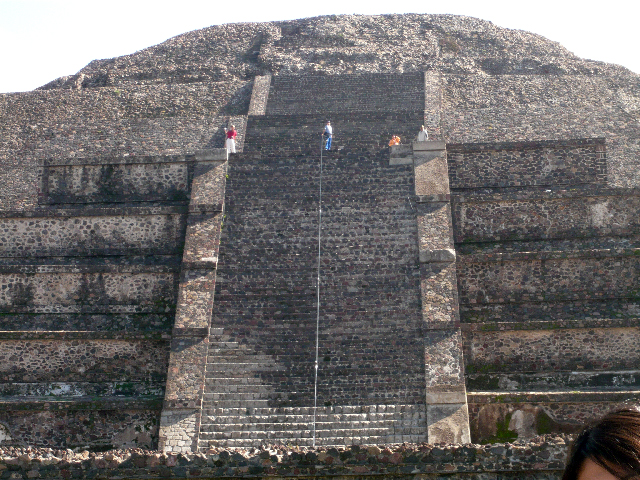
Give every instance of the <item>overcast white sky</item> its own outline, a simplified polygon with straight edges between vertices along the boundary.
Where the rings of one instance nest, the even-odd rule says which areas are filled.
[[[0,92],[29,91],[61,76],[74,74],[92,60],[128,54],[159,43],[173,36],[203,27],[226,23],[283,20],[330,14],[443,13],[466,15],[481,18],[503,27],[527,30],[559,42],[580,57],[620,64],[640,74],[639,34],[640,0],[610,0],[606,2],[552,0],[442,0],[438,2],[359,0],[320,1],[194,0],[165,1],[129,0],[0,0]]]

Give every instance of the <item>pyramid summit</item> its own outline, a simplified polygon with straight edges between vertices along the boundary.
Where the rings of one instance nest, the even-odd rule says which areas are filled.
[[[558,474],[565,441],[542,447],[538,435],[574,433],[586,421],[622,404],[638,403],[640,227],[640,77],[620,66],[580,59],[554,41],[470,17],[408,14],[326,16],[292,21],[222,25],[186,33],[131,55],[92,62],[75,75],[59,78],[32,92],[0,95],[0,398],[0,448],[23,446],[96,450],[142,448],[183,455],[278,444],[326,449],[401,444],[529,442],[545,454],[507,466],[477,450],[487,469],[534,470],[536,460]],[[329,119],[334,129],[331,150],[323,150],[322,128]],[[225,130],[237,128],[236,154],[225,150]],[[429,141],[414,141],[422,124],[429,132]],[[391,135],[399,135],[402,144],[389,147]],[[470,472],[463,458],[454,469]]]

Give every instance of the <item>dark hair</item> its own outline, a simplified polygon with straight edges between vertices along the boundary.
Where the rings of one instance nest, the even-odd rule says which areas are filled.
[[[620,479],[630,479],[640,475],[640,411],[632,408],[623,408],[609,413],[599,420],[586,427],[575,440],[571,448],[566,468],[562,480],[577,480],[581,468],[585,460],[589,459]]]

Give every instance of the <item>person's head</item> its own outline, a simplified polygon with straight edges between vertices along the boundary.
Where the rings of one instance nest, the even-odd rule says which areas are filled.
[[[423,131],[425,127],[424,126],[423,124],[421,127],[421,131]]]
[[[568,460],[562,480],[640,480],[640,411],[632,408],[623,408],[609,413],[599,420],[588,426],[577,436],[570,451]]]
[[[328,125],[330,125],[331,122],[327,120],[326,123]]]
[[[235,125],[231,125],[231,130],[235,130],[236,129]]]

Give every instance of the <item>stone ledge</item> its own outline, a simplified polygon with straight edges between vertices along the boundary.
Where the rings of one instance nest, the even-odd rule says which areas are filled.
[[[604,185],[591,184],[579,186],[562,186],[510,187],[477,188],[471,189],[451,189],[451,203],[481,203],[523,200],[521,201],[575,199],[593,197],[621,197],[640,196],[640,187],[627,188],[621,187],[611,187]]]
[[[594,146],[606,146],[606,139],[603,137],[596,137],[592,138],[585,138],[558,140],[545,140],[533,141],[511,142],[479,143],[451,143],[446,146],[448,152],[455,153],[478,152],[489,150],[509,150],[538,149],[542,147],[562,147],[581,146],[581,147],[593,145]]]
[[[471,332],[513,331],[516,330],[547,330],[570,329],[595,328],[623,328],[627,327],[636,328],[640,322],[640,318],[634,317],[621,319],[619,318],[584,318],[573,320],[523,320],[519,319],[511,321],[504,321],[500,322],[483,320],[472,323],[467,323],[461,322],[460,327],[462,331]],[[461,312],[461,316],[464,320],[466,312]]]
[[[398,145],[390,145],[389,148],[389,165],[408,165],[413,164],[413,152],[410,144],[402,144]]]
[[[390,166],[403,165],[411,165],[415,162],[414,161],[412,157],[393,157],[389,159],[389,164]]]
[[[411,144],[400,144],[396,145],[389,145],[390,153],[390,157],[402,157],[407,156],[411,157],[412,153],[412,149]]]
[[[616,371],[557,371],[525,373],[498,372],[494,373],[473,373],[465,375],[467,385],[470,390],[479,391],[485,390],[487,391],[498,390],[497,385],[509,385],[509,391],[513,393],[536,390],[541,391],[549,391],[561,386],[572,391],[598,391],[621,392],[625,390],[640,390],[640,370]]]
[[[449,203],[452,198],[450,194],[436,194],[432,195],[420,195],[413,197],[414,201],[417,203]]]
[[[164,398],[162,404],[162,410],[165,411],[188,410],[200,409],[202,406],[202,398],[192,399],[168,399]]]
[[[433,263],[442,262],[450,263],[456,261],[456,253],[454,249],[421,250],[421,249],[419,253],[419,261],[422,263]]]
[[[193,155],[195,161],[200,162],[226,162],[229,156],[228,152],[226,148],[215,148],[211,149],[196,151]]]
[[[75,166],[100,165],[129,164],[149,164],[172,163],[199,162],[222,162],[227,161],[227,150],[223,148],[203,150],[191,154],[179,155],[148,155],[105,156],[83,157],[53,158],[42,159],[40,162],[40,167]]]
[[[0,313],[18,313],[41,314],[132,314],[148,313],[171,314],[176,308],[174,304],[167,305],[147,304],[105,304],[103,305],[44,305],[32,306],[26,305],[0,306]]]
[[[145,398],[139,397],[135,398],[117,397],[104,397],[98,398],[93,397],[74,397],[65,399],[58,397],[42,397],[38,399],[31,397],[0,397],[0,409],[6,411],[50,411],[73,410],[92,410],[96,411],[105,410],[160,410],[162,405],[162,396],[149,396]]]
[[[8,219],[15,218],[54,218],[67,217],[124,216],[142,216],[165,215],[183,215],[188,213],[188,205],[162,206],[138,206],[124,205],[115,207],[86,207],[86,206],[71,208],[42,208],[26,211],[0,211],[0,218]]]
[[[606,392],[572,391],[548,392],[520,392],[516,393],[510,392],[467,392],[467,402],[470,404],[489,404],[512,403],[580,403],[603,402],[615,402],[619,403],[632,400],[636,401],[640,396],[640,391]]]
[[[412,144],[412,148],[414,152],[421,151],[443,151],[448,149],[448,145],[443,141],[432,141],[420,142],[414,141]]]
[[[549,260],[558,259],[575,259],[616,258],[631,257],[640,259],[640,248],[621,248],[617,249],[587,249],[581,250],[516,252],[501,252],[482,254],[458,254],[457,259],[457,264],[492,263],[515,261]]]
[[[82,269],[87,266],[96,267],[105,265],[109,268],[118,266],[125,270],[130,267],[135,268],[143,268],[144,266],[176,269],[180,269],[181,254],[137,255],[133,254],[130,255],[94,256],[90,257],[79,255],[71,255],[56,257],[47,256],[17,257],[0,257],[0,265],[11,267],[30,266],[47,267],[51,266],[53,267],[62,266],[71,268],[77,266]]]
[[[168,331],[42,331],[44,330],[32,331],[24,330],[18,331],[0,330],[0,340],[138,340],[161,341],[168,342],[171,338],[171,333]]]
[[[180,267],[177,265],[159,265],[113,264],[81,265],[77,264],[57,265],[30,265],[26,264],[18,265],[14,265],[0,264],[0,273],[42,274],[50,274],[54,273],[63,274],[107,273],[178,273]]]
[[[220,213],[224,211],[224,203],[207,204],[203,204],[199,203],[198,204],[190,203],[188,209],[189,213],[201,214],[216,213]]]
[[[191,270],[197,270],[201,271],[215,270],[217,267],[218,261],[218,257],[204,257],[199,260],[195,261],[186,261],[182,263],[182,271]]]
[[[172,337],[209,337],[209,327],[174,327],[172,331]]]
[[[141,397],[145,399],[162,396],[164,392],[164,382],[126,381],[100,382],[63,382],[51,381],[38,383],[32,382],[22,382],[0,383],[0,398],[13,398],[43,400],[54,400],[59,397],[64,401],[75,398],[94,398],[98,396],[136,399]]]
[[[465,404],[467,401],[467,397],[464,388],[462,391],[454,392],[426,392],[426,398],[427,404],[431,405],[436,404]]]

